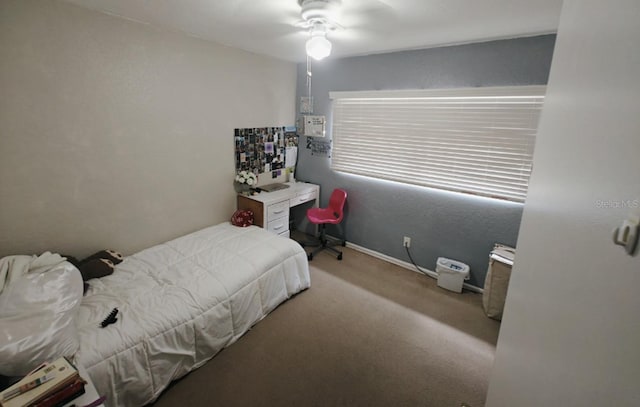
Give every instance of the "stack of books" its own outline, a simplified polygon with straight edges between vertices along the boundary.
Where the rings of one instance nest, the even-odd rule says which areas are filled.
[[[18,382],[0,393],[0,407],[48,407],[61,406],[85,393],[85,382],[80,376],[76,367],[64,357],[50,363],[45,363],[41,365]]]

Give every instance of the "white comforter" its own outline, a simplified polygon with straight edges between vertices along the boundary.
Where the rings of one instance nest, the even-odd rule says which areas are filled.
[[[75,360],[85,367],[100,394],[107,396],[106,404],[112,406],[141,406],[154,400],[171,381],[202,365],[219,351],[234,342],[281,303],[294,294],[309,287],[310,281],[307,258],[303,250],[295,241],[277,236],[258,227],[240,228],[224,223],[142,251],[125,259],[111,276],[91,281],[91,287],[81,305],[77,320],[80,337],[80,348]],[[117,322],[104,328],[98,326],[115,306],[119,309]]]

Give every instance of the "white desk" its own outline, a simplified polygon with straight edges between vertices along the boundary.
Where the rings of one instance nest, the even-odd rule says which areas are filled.
[[[254,214],[254,224],[264,228],[276,234],[289,237],[289,209],[307,202],[314,201],[314,206],[318,208],[319,196],[319,185],[301,182],[289,183],[289,188],[269,192],[261,192],[255,195],[247,196],[241,194],[237,195],[237,208],[251,210]]]

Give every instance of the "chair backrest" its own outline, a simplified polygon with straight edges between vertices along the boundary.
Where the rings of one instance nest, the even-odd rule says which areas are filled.
[[[336,214],[339,221],[341,221],[344,215],[343,210],[346,200],[347,196],[347,192],[342,189],[337,188],[333,190],[333,191],[330,197],[329,204],[329,208]]]

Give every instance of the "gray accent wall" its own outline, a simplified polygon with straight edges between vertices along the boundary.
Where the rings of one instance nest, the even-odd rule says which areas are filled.
[[[348,191],[347,209],[344,224],[347,241],[363,247],[408,262],[409,258],[402,244],[403,236],[411,237],[411,254],[416,263],[429,270],[435,270],[437,257],[448,257],[469,264],[471,268],[470,284],[483,288],[488,262],[488,256],[495,242],[516,245],[523,208],[522,204],[379,180],[332,171],[329,158],[313,155],[305,146],[305,137],[302,137],[296,179],[321,184],[321,204],[326,205],[333,188],[343,188]],[[340,59],[329,59],[312,64],[312,95],[314,99],[314,113],[328,116],[327,140],[331,140],[331,103],[328,96],[330,91],[347,91],[531,85],[547,84],[556,35],[539,36],[429,49],[382,54]],[[297,97],[307,96],[306,64],[298,64]],[[305,226],[298,217],[300,227]]]

